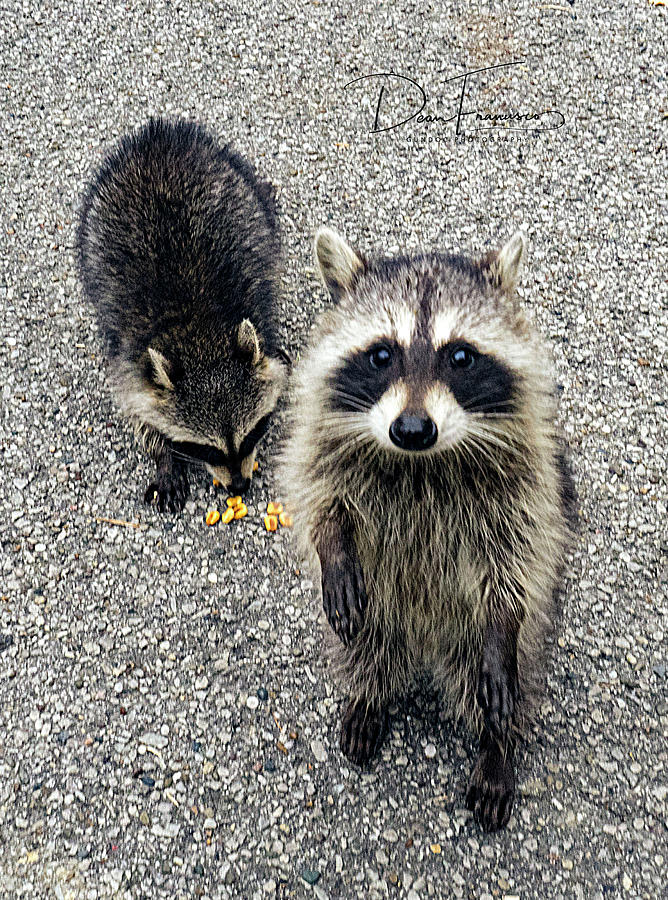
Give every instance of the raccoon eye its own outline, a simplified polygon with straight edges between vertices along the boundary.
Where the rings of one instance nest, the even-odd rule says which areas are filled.
[[[390,349],[384,345],[379,345],[371,350],[369,354],[369,362],[372,368],[379,370],[385,368],[391,364],[392,356]]]
[[[450,355],[450,360],[451,364],[454,368],[469,369],[474,365],[476,358],[476,354],[469,347],[461,346],[454,349]]]

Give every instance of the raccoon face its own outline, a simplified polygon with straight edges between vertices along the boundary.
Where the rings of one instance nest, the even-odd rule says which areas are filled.
[[[525,246],[521,234],[513,238],[501,251],[478,266],[456,257],[422,257],[366,263],[334,233],[322,228],[316,238],[316,259],[325,283],[339,303],[332,312],[319,349],[325,357],[330,426],[338,431],[342,440],[357,444],[370,443],[388,453],[428,456],[459,448],[476,454],[482,445],[504,445],[504,432],[517,413],[522,390],[522,360],[530,355],[527,349],[516,349],[523,341],[516,309],[502,297],[511,293]]]
[[[204,464],[210,473],[235,494],[247,490],[252,478],[257,446],[267,430],[286,378],[286,367],[283,362],[262,353],[256,331],[250,321],[244,320],[238,328],[231,352],[222,354],[218,364],[206,369],[199,365],[193,368],[167,357],[153,348],[149,348],[143,360],[144,387],[140,417],[171,441],[174,452],[181,457]]]

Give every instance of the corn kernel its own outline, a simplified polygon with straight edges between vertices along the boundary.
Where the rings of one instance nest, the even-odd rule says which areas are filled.
[[[221,483],[217,478],[213,478],[213,486],[217,488],[218,487],[220,487]]]
[[[234,507],[234,518],[238,519],[242,518],[246,516],[248,511],[247,507],[244,503],[240,503],[238,506]]]
[[[235,508],[239,507],[242,503],[242,499],[241,496],[236,496],[227,498],[227,503],[228,507]]]
[[[222,519],[223,524],[229,524],[233,520],[234,516],[234,509],[229,506],[223,514]]]
[[[216,524],[220,518],[220,512],[217,510],[212,510],[207,513],[206,518],[206,522],[207,526],[212,526]]]
[[[256,472],[259,470],[259,464],[257,460],[255,460],[253,466],[253,471]]]
[[[277,517],[274,515],[270,515],[268,514],[264,516],[264,522],[266,530],[272,532],[277,530]]]
[[[292,517],[288,514],[284,512],[281,512],[278,517],[279,523],[280,521],[281,526],[286,527],[291,527],[293,523]]]
[[[270,515],[277,515],[283,512],[283,506],[281,503],[269,502],[267,506],[267,513]]]

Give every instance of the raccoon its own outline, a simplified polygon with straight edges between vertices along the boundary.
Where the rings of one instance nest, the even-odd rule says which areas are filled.
[[[350,695],[339,735],[342,752],[360,766],[374,756],[388,725],[388,707],[420,673],[428,672],[453,714],[464,719],[479,739],[479,754],[467,789],[467,804],[484,830],[493,831],[507,824],[515,797],[513,751],[539,695],[546,641],[558,617],[560,581],[569,543],[575,501],[561,440],[555,425],[556,401],[545,355],[513,292],[525,250],[525,238],[518,232],[498,251],[477,262],[457,255],[426,254],[410,257],[365,259],[332,230],[321,227],[314,242],[317,267],[335,303],[323,317],[297,371],[291,431],[282,459],[283,492],[304,552],[320,570],[324,611],[333,633],[335,663]]]
[[[188,494],[187,464],[201,464],[229,490],[241,494],[251,483],[257,445],[266,432],[287,375],[288,356],[278,346],[275,310],[279,283],[280,243],[273,186],[258,179],[250,164],[226,146],[221,147],[203,127],[188,121],[156,118],[123,139],[107,157],[84,196],[76,242],[85,296],[95,305],[107,348],[113,392],[122,411],[130,418],[143,445],[156,462],[157,474],[146,490],[145,501],[156,500],[160,511],[182,509]]]

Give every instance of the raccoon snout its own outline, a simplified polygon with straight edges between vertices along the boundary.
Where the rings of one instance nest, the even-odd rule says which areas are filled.
[[[234,473],[231,478],[230,487],[231,491],[236,494],[242,494],[246,492],[250,486],[251,480],[250,478],[245,477],[239,473]]]
[[[392,422],[389,431],[390,439],[395,445],[404,450],[419,451],[428,449],[435,444],[438,434],[437,426],[430,417],[407,413],[403,413]]]

